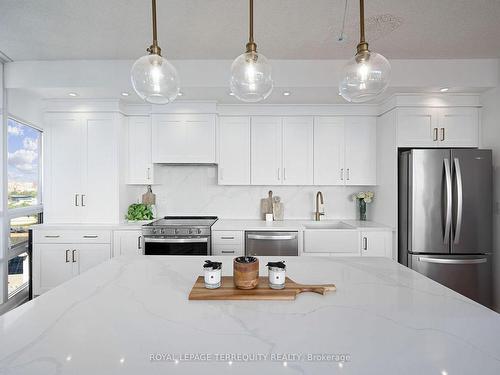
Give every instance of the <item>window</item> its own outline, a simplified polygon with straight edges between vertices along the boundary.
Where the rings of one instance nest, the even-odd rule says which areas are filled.
[[[30,254],[28,248],[30,226],[41,223],[43,214],[41,182],[42,148],[42,131],[32,126],[12,118],[8,118],[7,123],[7,198],[8,209],[7,216],[4,220],[8,220],[10,224],[10,230],[7,236],[6,246],[8,263],[7,281],[8,299],[16,300],[26,298],[30,279]]]
[[[41,191],[40,187],[41,177],[40,169],[41,163],[41,142],[42,132],[35,128],[15,120],[9,117],[7,132],[7,148],[8,153],[7,157],[8,183],[8,208],[11,209],[35,206],[41,204]]]

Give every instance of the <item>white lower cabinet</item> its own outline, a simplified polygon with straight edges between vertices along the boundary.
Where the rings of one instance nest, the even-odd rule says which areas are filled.
[[[130,255],[143,254],[143,239],[141,230],[124,230],[120,231],[114,231],[113,236],[113,256]]]
[[[360,239],[361,255],[364,256],[392,257],[392,232],[386,231],[372,231],[368,232],[361,232]]]
[[[34,230],[33,257],[33,295],[39,295],[55,287],[89,269],[111,258],[111,250],[110,231],[57,230],[38,231]]]
[[[243,256],[245,252],[244,249],[244,235],[243,231],[212,231],[212,255],[217,256],[221,255],[234,256]]]

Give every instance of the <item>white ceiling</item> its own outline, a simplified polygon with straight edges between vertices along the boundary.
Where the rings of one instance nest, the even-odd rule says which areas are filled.
[[[0,0],[0,51],[13,60],[104,59],[133,59],[143,54],[151,39],[150,22],[150,0]],[[372,49],[390,58],[467,58],[500,57],[500,0],[367,0],[365,4],[367,21],[367,37]],[[358,0],[348,0],[345,40],[341,43],[337,41],[342,22],[345,0],[255,0],[255,34],[260,52],[273,59],[343,59],[351,56],[357,42]],[[231,59],[242,52],[247,36],[247,0],[158,0],[159,40],[165,56],[172,59]]]

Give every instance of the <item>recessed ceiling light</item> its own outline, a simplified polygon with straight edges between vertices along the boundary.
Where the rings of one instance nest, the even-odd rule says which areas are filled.
[[[78,94],[74,92],[71,92],[67,94],[72,97],[77,97],[78,95]]]
[[[441,87],[440,92],[446,92],[450,89],[448,88],[442,88]]]
[[[183,96],[184,95],[183,92],[179,91],[178,96]]]
[[[130,95],[128,92],[122,92],[121,95],[122,96],[126,97]]]
[[[283,94],[283,96],[290,96],[291,94],[292,93],[288,91],[284,91]]]
[[[229,92],[230,97],[231,96],[232,96],[236,95],[232,92]]]

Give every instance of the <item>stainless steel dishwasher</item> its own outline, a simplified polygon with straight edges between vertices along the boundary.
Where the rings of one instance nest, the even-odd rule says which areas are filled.
[[[250,231],[245,233],[245,255],[250,256],[298,256],[298,232],[294,231],[293,232],[273,231]]]

